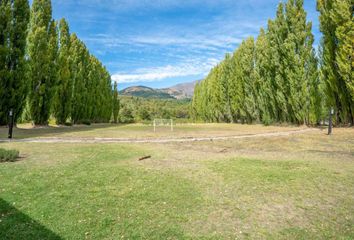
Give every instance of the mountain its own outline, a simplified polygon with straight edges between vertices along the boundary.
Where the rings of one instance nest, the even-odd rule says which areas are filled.
[[[129,87],[119,92],[121,94],[119,95],[128,96],[132,96],[146,98],[169,99],[189,99],[193,97],[194,90],[195,86],[199,81],[193,81],[193,82],[178,84],[174,86],[168,88],[158,89],[142,86],[137,86]]]
[[[174,86],[168,88],[162,89],[161,90],[173,96],[174,98],[179,99],[183,99],[192,98],[194,93],[194,89],[197,83],[201,81],[194,81],[192,82],[178,84]]]
[[[167,99],[173,99],[175,98],[171,95],[170,94],[158,89],[155,89],[143,86],[132,86],[134,87],[129,87],[119,92],[120,95],[126,96],[130,96],[146,98],[150,98]]]

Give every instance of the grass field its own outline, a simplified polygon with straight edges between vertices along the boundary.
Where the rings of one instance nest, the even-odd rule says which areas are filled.
[[[288,136],[262,137],[234,140],[179,143],[113,144],[57,143],[0,143],[1,148],[20,150],[21,158],[18,162],[0,164],[0,239],[354,239],[354,128],[334,129],[334,135],[328,136],[321,130]],[[224,136],[294,130],[298,127],[264,127],[260,125],[243,125],[210,124],[206,125],[180,125],[173,134],[164,128],[153,134],[152,126],[132,125],[105,125],[69,128],[15,129],[15,138],[46,137],[82,137],[163,138],[209,136]],[[6,137],[6,129],[0,129],[0,137]],[[141,157],[150,155],[150,159],[139,161]]]
[[[14,139],[38,137],[44,138],[47,137],[64,137],[68,138],[72,137],[81,138],[91,138],[95,137],[100,138],[170,138],[182,137],[184,138],[193,137],[226,136],[240,135],[245,134],[260,133],[295,130],[300,128],[292,126],[275,127],[271,126],[267,127],[260,125],[242,125],[220,124],[181,124],[174,127],[174,131],[171,133],[169,126],[163,126],[157,127],[156,132],[153,131],[153,125],[133,124],[121,125],[99,124],[92,126],[86,126],[82,125],[73,127],[56,127],[54,126],[42,128],[37,128],[33,129],[31,125],[25,124],[14,130]],[[0,138],[7,137],[7,128],[0,128]]]

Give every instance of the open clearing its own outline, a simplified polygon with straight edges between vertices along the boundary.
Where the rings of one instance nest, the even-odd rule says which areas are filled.
[[[214,141],[238,139],[254,138],[259,137],[273,137],[286,136],[295,134],[299,134],[311,131],[315,131],[319,129],[309,128],[299,128],[301,129],[283,130],[279,130],[272,132],[266,131],[259,133],[253,133],[242,135],[242,133],[238,133],[237,131],[233,131],[235,135],[215,136],[211,133],[208,137],[204,136],[196,137],[191,136],[187,137],[173,138],[169,137],[129,138],[109,138],[105,137],[101,138],[93,137],[95,138],[89,137],[40,137],[17,139],[0,139],[0,142],[16,142],[39,143],[168,143],[189,142],[210,141]],[[170,133],[171,136],[175,133]],[[160,134],[156,134],[157,136]]]
[[[2,142],[0,147],[20,150],[22,158],[17,162],[0,164],[0,238],[9,239],[233,239],[332,239],[354,239],[354,128],[334,129],[334,135],[328,137],[325,130],[307,131],[270,137],[264,134],[298,131],[305,128],[290,127],[265,127],[258,125],[202,124],[198,125],[179,125],[173,133],[162,127],[154,134],[151,126],[137,125],[102,125],[68,128],[16,129],[14,133],[17,139],[50,138],[64,139],[77,138],[87,139],[102,138],[155,139],[200,138],[258,135],[257,137],[195,142],[131,143],[57,143]],[[6,137],[6,129],[0,129],[1,137]],[[138,161],[143,156],[152,156],[148,160]]]

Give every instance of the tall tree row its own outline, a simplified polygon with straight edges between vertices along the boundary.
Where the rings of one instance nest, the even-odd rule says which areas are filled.
[[[61,19],[59,25],[59,41],[60,47],[58,55],[58,59],[57,64],[58,64],[57,73],[57,82],[55,92],[53,107],[54,118],[55,117],[58,124],[64,124],[71,115],[72,105],[72,91],[73,86],[72,75],[70,65],[71,58],[70,47],[70,35],[68,23],[63,19]]]
[[[224,61],[214,68],[203,82],[196,87],[195,94],[192,104],[193,117],[205,121],[217,121],[251,123],[255,121],[259,121],[268,124],[274,122],[288,122],[300,124],[315,124],[319,122],[321,117],[321,84],[318,76],[316,55],[313,46],[314,38],[311,32],[311,23],[307,22],[302,0],[288,0],[286,4],[280,3],[277,10],[276,18],[269,21],[267,30],[262,29],[257,39],[250,38],[242,42],[231,57],[227,56]]]
[[[72,94],[71,101],[72,105],[71,118],[74,123],[80,123],[88,121],[93,122],[109,122],[112,115],[112,96],[113,94],[110,75],[106,69],[97,58],[90,54],[84,43],[73,33],[70,38],[71,66]]]
[[[112,102],[113,122],[116,123],[118,122],[118,116],[120,108],[120,103],[118,93],[118,89],[117,82],[115,82],[114,84],[113,95]]]
[[[8,120],[8,113],[10,109],[14,110],[16,120],[20,117],[23,109],[26,105],[31,119],[35,125],[47,125],[50,117],[54,117],[58,124],[64,124],[69,121],[73,123],[94,122],[110,122],[113,110],[113,105],[118,103],[113,101],[113,90],[110,75],[107,70],[97,58],[91,55],[84,43],[74,34],[70,34],[68,23],[63,19],[58,23],[52,17],[52,9],[51,0],[33,0],[31,10],[27,0],[0,0],[0,70],[1,83],[0,94],[0,125],[6,124]]]
[[[353,78],[354,58],[354,21],[353,17],[354,11],[354,4],[352,0],[317,0],[317,8],[320,13],[320,29],[323,34],[321,54],[321,73],[326,85],[325,90],[327,98],[327,106],[334,107],[337,113],[337,122],[342,123],[354,123],[354,82]]]
[[[7,123],[8,112],[12,109],[15,114],[16,119],[20,117],[20,113],[23,108],[27,92],[26,60],[25,55],[27,32],[27,28],[29,20],[30,12],[29,4],[27,0],[1,0],[0,3],[0,80],[0,125],[3,125]]]
[[[52,9],[50,0],[34,0],[32,5],[31,14],[30,27],[28,39],[28,53],[29,59],[30,79],[29,102],[30,111],[33,122],[37,125],[46,125],[50,116],[50,110],[54,92],[54,87],[56,83],[56,77],[57,63],[56,65],[58,40],[56,24],[52,17]]]

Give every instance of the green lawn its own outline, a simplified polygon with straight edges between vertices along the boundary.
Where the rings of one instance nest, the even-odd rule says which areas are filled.
[[[91,138],[95,137],[102,138],[154,138],[161,137],[159,138],[194,137],[225,136],[230,136],[257,133],[262,133],[293,130],[298,130],[304,127],[286,126],[279,127],[271,126],[265,127],[262,125],[250,125],[228,124],[178,124],[174,126],[174,130],[172,133],[170,126],[158,126],[155,133],[152,125],[144,124],[120,124],[116,125],[112,124],[97,124],[92,126],[78,125],[80,126],[68,127],[63,126],[61,127],[53,126],[42,128],[32,128],[32,126],[28,124],[24,124],[14,129],[14,138],[16,139],[38,137],[44,138],[47,137],[64,137],[68,138],[72,137],[87,138]],[[8,129],[6,128],[0,128],[0,138],[6,138]]]
[[[1,143],[0,148],[19,149],[22,157],[18,162],[0,164],[0,239],[236,239],[354,239],[354,129],[334,129],[334,136],[326,136],[323,130],[299,135],[265,138],[193,143],[144,144],[85,144]],[[138,125],[127,126],[92,127],[76,133],[82,137],[109,136],[109,128],[113,135],[121,132],[120,127],[131,129],[133,135],[141,131]],[[192,127],[184,127],[187,134],[195,134],[199,126],[217,134],[231,129],[246,133],[250,126],[232,125],[197,125]],[[26,131],[26,136],[37,136],[39,129]],[[67,130],[57,134],[77,136],[74,130]],[[257,125],[251,133],[269,131]],[[151,159],[138,162],[139,157],[151,155]],[[279,132],[285,128],[270,127]]]

